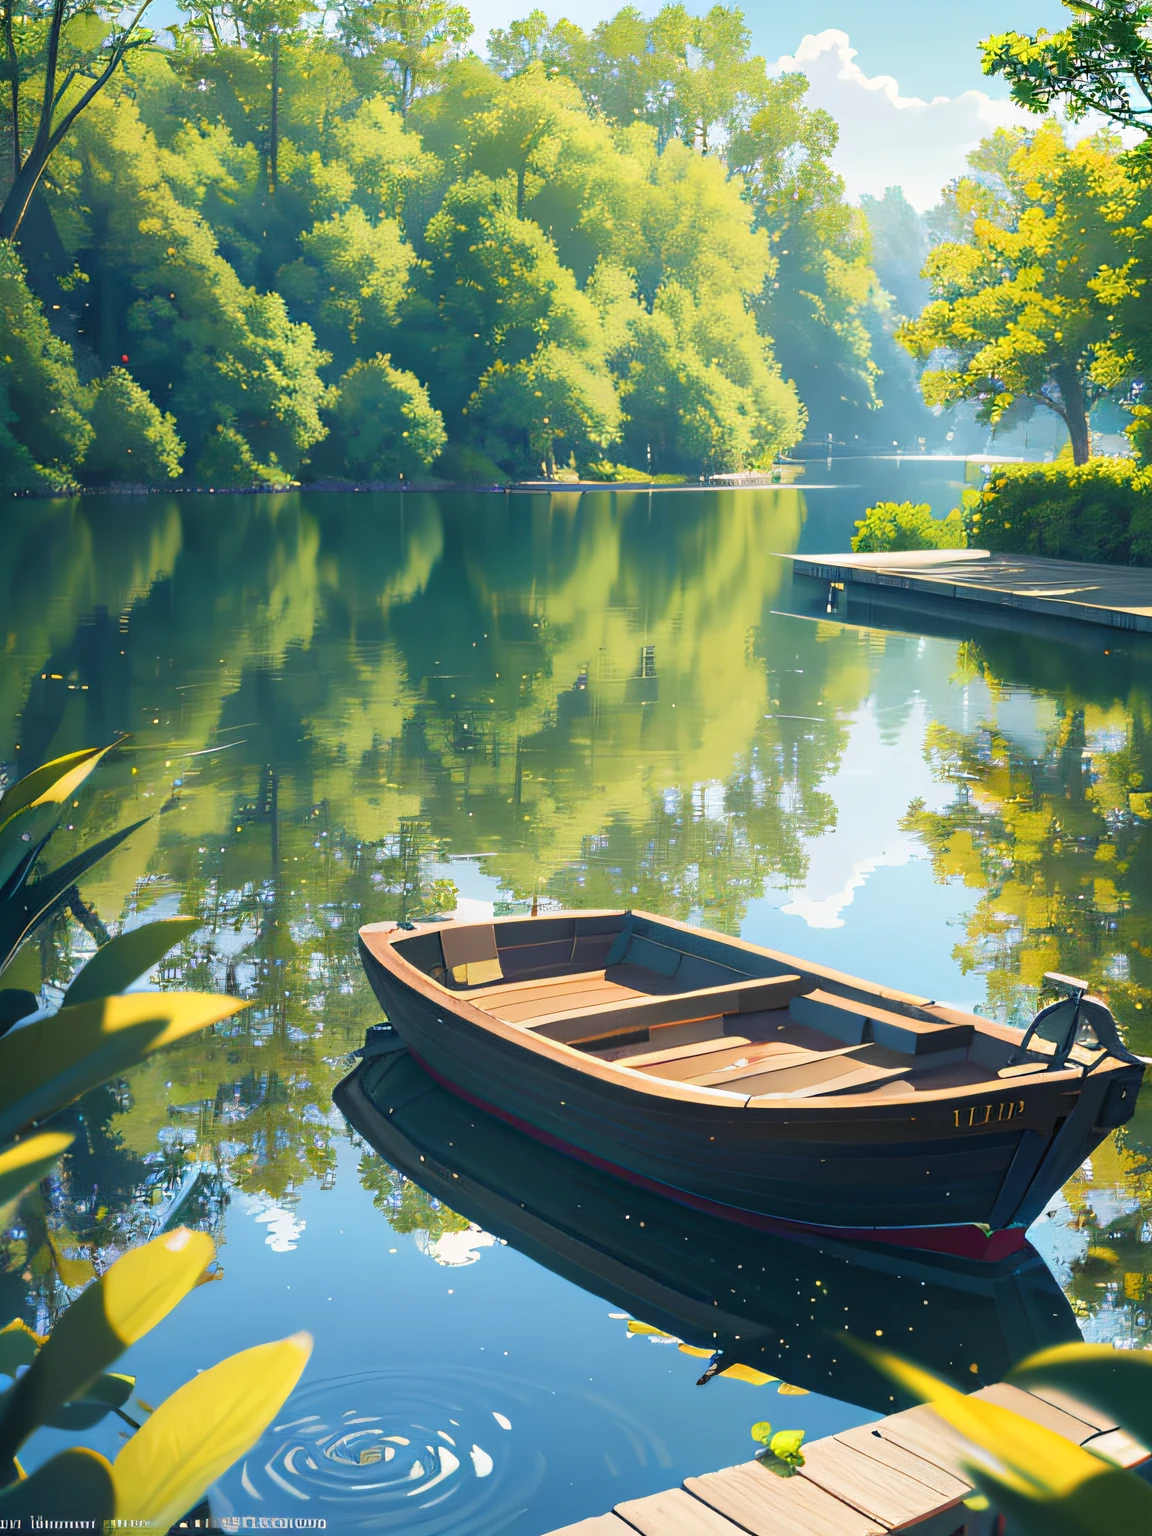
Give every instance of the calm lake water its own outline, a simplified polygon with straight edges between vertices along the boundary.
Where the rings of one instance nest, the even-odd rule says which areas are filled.
[[[252,1000],[249,1011],[86,1099],[74,1116],[83,1134],[31,1222],[4,1243],[3,1312],[49,1326],[89,1260],[101,1268],[128,1244],[183,1221],[214,1234],[224,1272],[124,1357],[149,1403],[231,1351],[307,1327],[316,1349],[299,1391],[259,1449],[213,1493],[214,1512],[323,1520],[331,1530],[539,1533],[751,1454],[753,1421],[825,1435],[881,1411],[885,1403],[792,1338],[792,1394],[731,1376],[697,1387],[702,1362],[661,1336],[631,1332],[619,1297],[586,1289],[441,1205],[351,1135],[329,1098],[377,1011],[355,956],[359,923],[427,911],[447,878],[473,913],[545,905],[646,907],[1017,1022],[1029,1016],[1045,969],[1087,974],[1106,991],[1134,1049],[1152,1053],[1152,737],[1148,647],[1087,632],[1038,636],[894,610],[827,614],[824,592],[798,581],[777,552],[844,548],[865,505],[882,498],[957,504],[963,463],[863,461],[811,466],[801,487],[719,493],[99,498],[9,505],[0,539],[6,617],[0,687],[0,758],[11,777],[58,753],[132,733],[91,782],[52,855],[146,815],[150,820],[82,885],[85,923],[70,915],[26,948],[5,984],[40,988],[52,1003],[98,935],[154,916],[195,912],[204,926],[147,984],[225,989]],[[1076,1177],[1032,1232],[1088,1338],[1149,1345],[1152,1117],[1147,1095],[1134,1119]],[[843,1264],[833,1277],[862,1332],[880,1311],[928,1305],[908,1289],[859,1286]],[[777,1252],[760,1264],[764,1286],[804,1299],[813,1266]],[[965,1355],[966,1301],[935,1298],[934,1327]],[[33,1465],[68,1439],[44,1431],[31,1445]],[[119,1442],[113,1420],[84,1437],[111,1453]]]

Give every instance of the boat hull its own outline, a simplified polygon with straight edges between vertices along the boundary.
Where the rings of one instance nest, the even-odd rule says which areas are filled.
[[[899,1334],[914,1345],[920,1362],[974,1387],[1000,1379],[1023,1355],[1080,1337],[1072,1311],[1042,1260],[1026,1242],[995,1264],[894,1249],[872,1241],[845,1242],[809,1231],[752,1231],[711,1214],[696,1212],[541,1146],[437,1086],[402,1047],[365,1061],[335,1089],[335,1102],[353,1126],[388,1162],[445,1204],[550,1269],[702,1351],[719,1351],[722,1366],[741,1364],[882,1412],[893,1408],[892,1387],[853,1353],[836,1345],[846,1323],[859,1338]]]
[[[957,1228],[975,1224],[998,1230],[1028,1224],[1116,1124],[1127,1118],[1142,1068],[1117,1064],[1070,1083],[1066,1075],[1015,1093],[1010,1085],[985,1084],[947,1102],[802,1105],[751,1103],[735,1096],[665,1097],[582,1071],[580,1063],[525,1049],[514,1039],[480,1026],[449,997],[431,996],[380,964],[361,940],[361,955],[372,986],[392,1026],[437,1082],[552,1146],[658,1189],[675,1200],[731,1213],[731,1219],[768,1218],[801,1226],[873,1234],[879,1229]]]

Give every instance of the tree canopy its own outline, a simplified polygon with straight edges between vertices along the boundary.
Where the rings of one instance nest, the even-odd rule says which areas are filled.
[[[1113,285],[1134,280],[1128,266],[1130,229],[1125,218],[1131,187],[1113,141],[1099,135],[1069,147],[1057,123],[1048,121],[1035,132],[1000,130],[970,157],[971,174],[955,183],[945,199],[955,236],[932,249],[925,268],[934,298],[919,317],[905,323],[899,335],[911,352],[929,363],[921,382],[929,405],[949,406],[963,400],[976,401],[979,419],[995,424],[1019,402],[1048,408],[1066,424],[1076,464],[1090,456],[1088,416],[1095,401],[1125,383],[1131,359],[1116,343],[1115,307],[1104,300],[1105,273],[1118,273]]]
[[[1061,0],[1073,17],[1068,26],[1054,33],[1042,27],[1034,35],[1011,31],[989,37],[982,45],[984,72],[1008,80],[1013,98],[1028,110],[1043,114],[1059,104],[1074,123],[1095,112],[1119,127],[1135,127],[1145,134],[1152,133],[1152,4],[1147,0]]]
[[[490,475],[695,475],[762,468],[811,430],[867,436],[884,395],[872,344],[883,339],[888,302],[870,263],[870,229],[829,164],[838,131],[829,116],[806,105],[803,76],[770,76],[738,8],[716,5],[699,17],[673,2],[647,17],[630,5],[589,31],[535,11],[490,35],[487,61],[468,51],[468,12],[446,0],[347,0],[325,9],[309,0],[185,0],[165,42],[119,20],[88,37],[82,13],[65,13],[49,149],[9,231],[19,303],[42,317],[77,427],[68,449],[18,458],[21,484],[171,480],[210,485],[427,477],[468,463]],[[12,145],[29,145],[40,131],[31,96],[50,79],[51,14],[40,0],[2,0],[13,38],[4,86]],[[6,430],[32,442],[16,386],[9,386]],[[390,448],[365,413],[396,422],[402,440]],[[28,157],[10,175],[14,197]]]

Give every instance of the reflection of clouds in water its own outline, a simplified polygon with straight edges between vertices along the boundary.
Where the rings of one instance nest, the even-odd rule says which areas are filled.
[[[838,928],[844,926],[843,909],[852,903],[853,893],[864,885],[868,877],[881,867],[896,867],[909,863],[917,846],[910,841],[880,852],[876,857],[854,864],[842,888],[819,899],[812,899],[805,895],[796,896],[780,909],[785,915],[800,916],[811,928]]]
[[[248,1194],[240,1194],[234,1197],[243,1212],[252,1216],[257,1223],[267,1225],[269,1231],[264,1242],[275,1252],[294,1252],[298,1246],[297,1242],[307,1223],[291,1210],[263,1196]]]
[[[480,1257],[479,1250],[496,1244],[497,1238],[471,1224],[467,1229],[459,1231],[447,1231],[433,1239],[427,1231],[418,1231],[415,1235],[415,1244],[420,1251],[440,1265],[446,1267],[460,1267],[476,1263]]]
[[[890,735],[881,726],[875,700],[870,698],[850,725],[848,739],[836,774],[824,786],[837,803],[836,827],[807,842],[808,871],[802,887],[791,889],[783,914],[799,916],[812,928],[838,928],[844,925],[843,910],[852,904],[854,893],[881,867],[901,866],[924,853],[919,839],[898,826],[912,798],[919,796],[931,807],[943,804],[951,795],[951,787],[936,784],[922,754],[925,723],[924,706],[917,700],[901,730]]]

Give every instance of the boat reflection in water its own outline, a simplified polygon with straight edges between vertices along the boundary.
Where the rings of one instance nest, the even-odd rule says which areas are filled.
[[[391,1164],[436,1198],[557,1274],[714,1357],[702,1379],[737,1364],[881,1413],[910,1405],[847,1346],[846,1336],[876,1340],[972,1390],[1001,1379],[1018,1359],[1040,1348],[1080,1338],[1072,1310],[1042,1258],[1027,1244],[996,1264],[874,1244],[759,1232],[682,1206],[551,1150],[451,1095],[422,1070],[394,1036],[369,1042],[363,1061],[335,1090],[335,1101],[353,1127]]]

